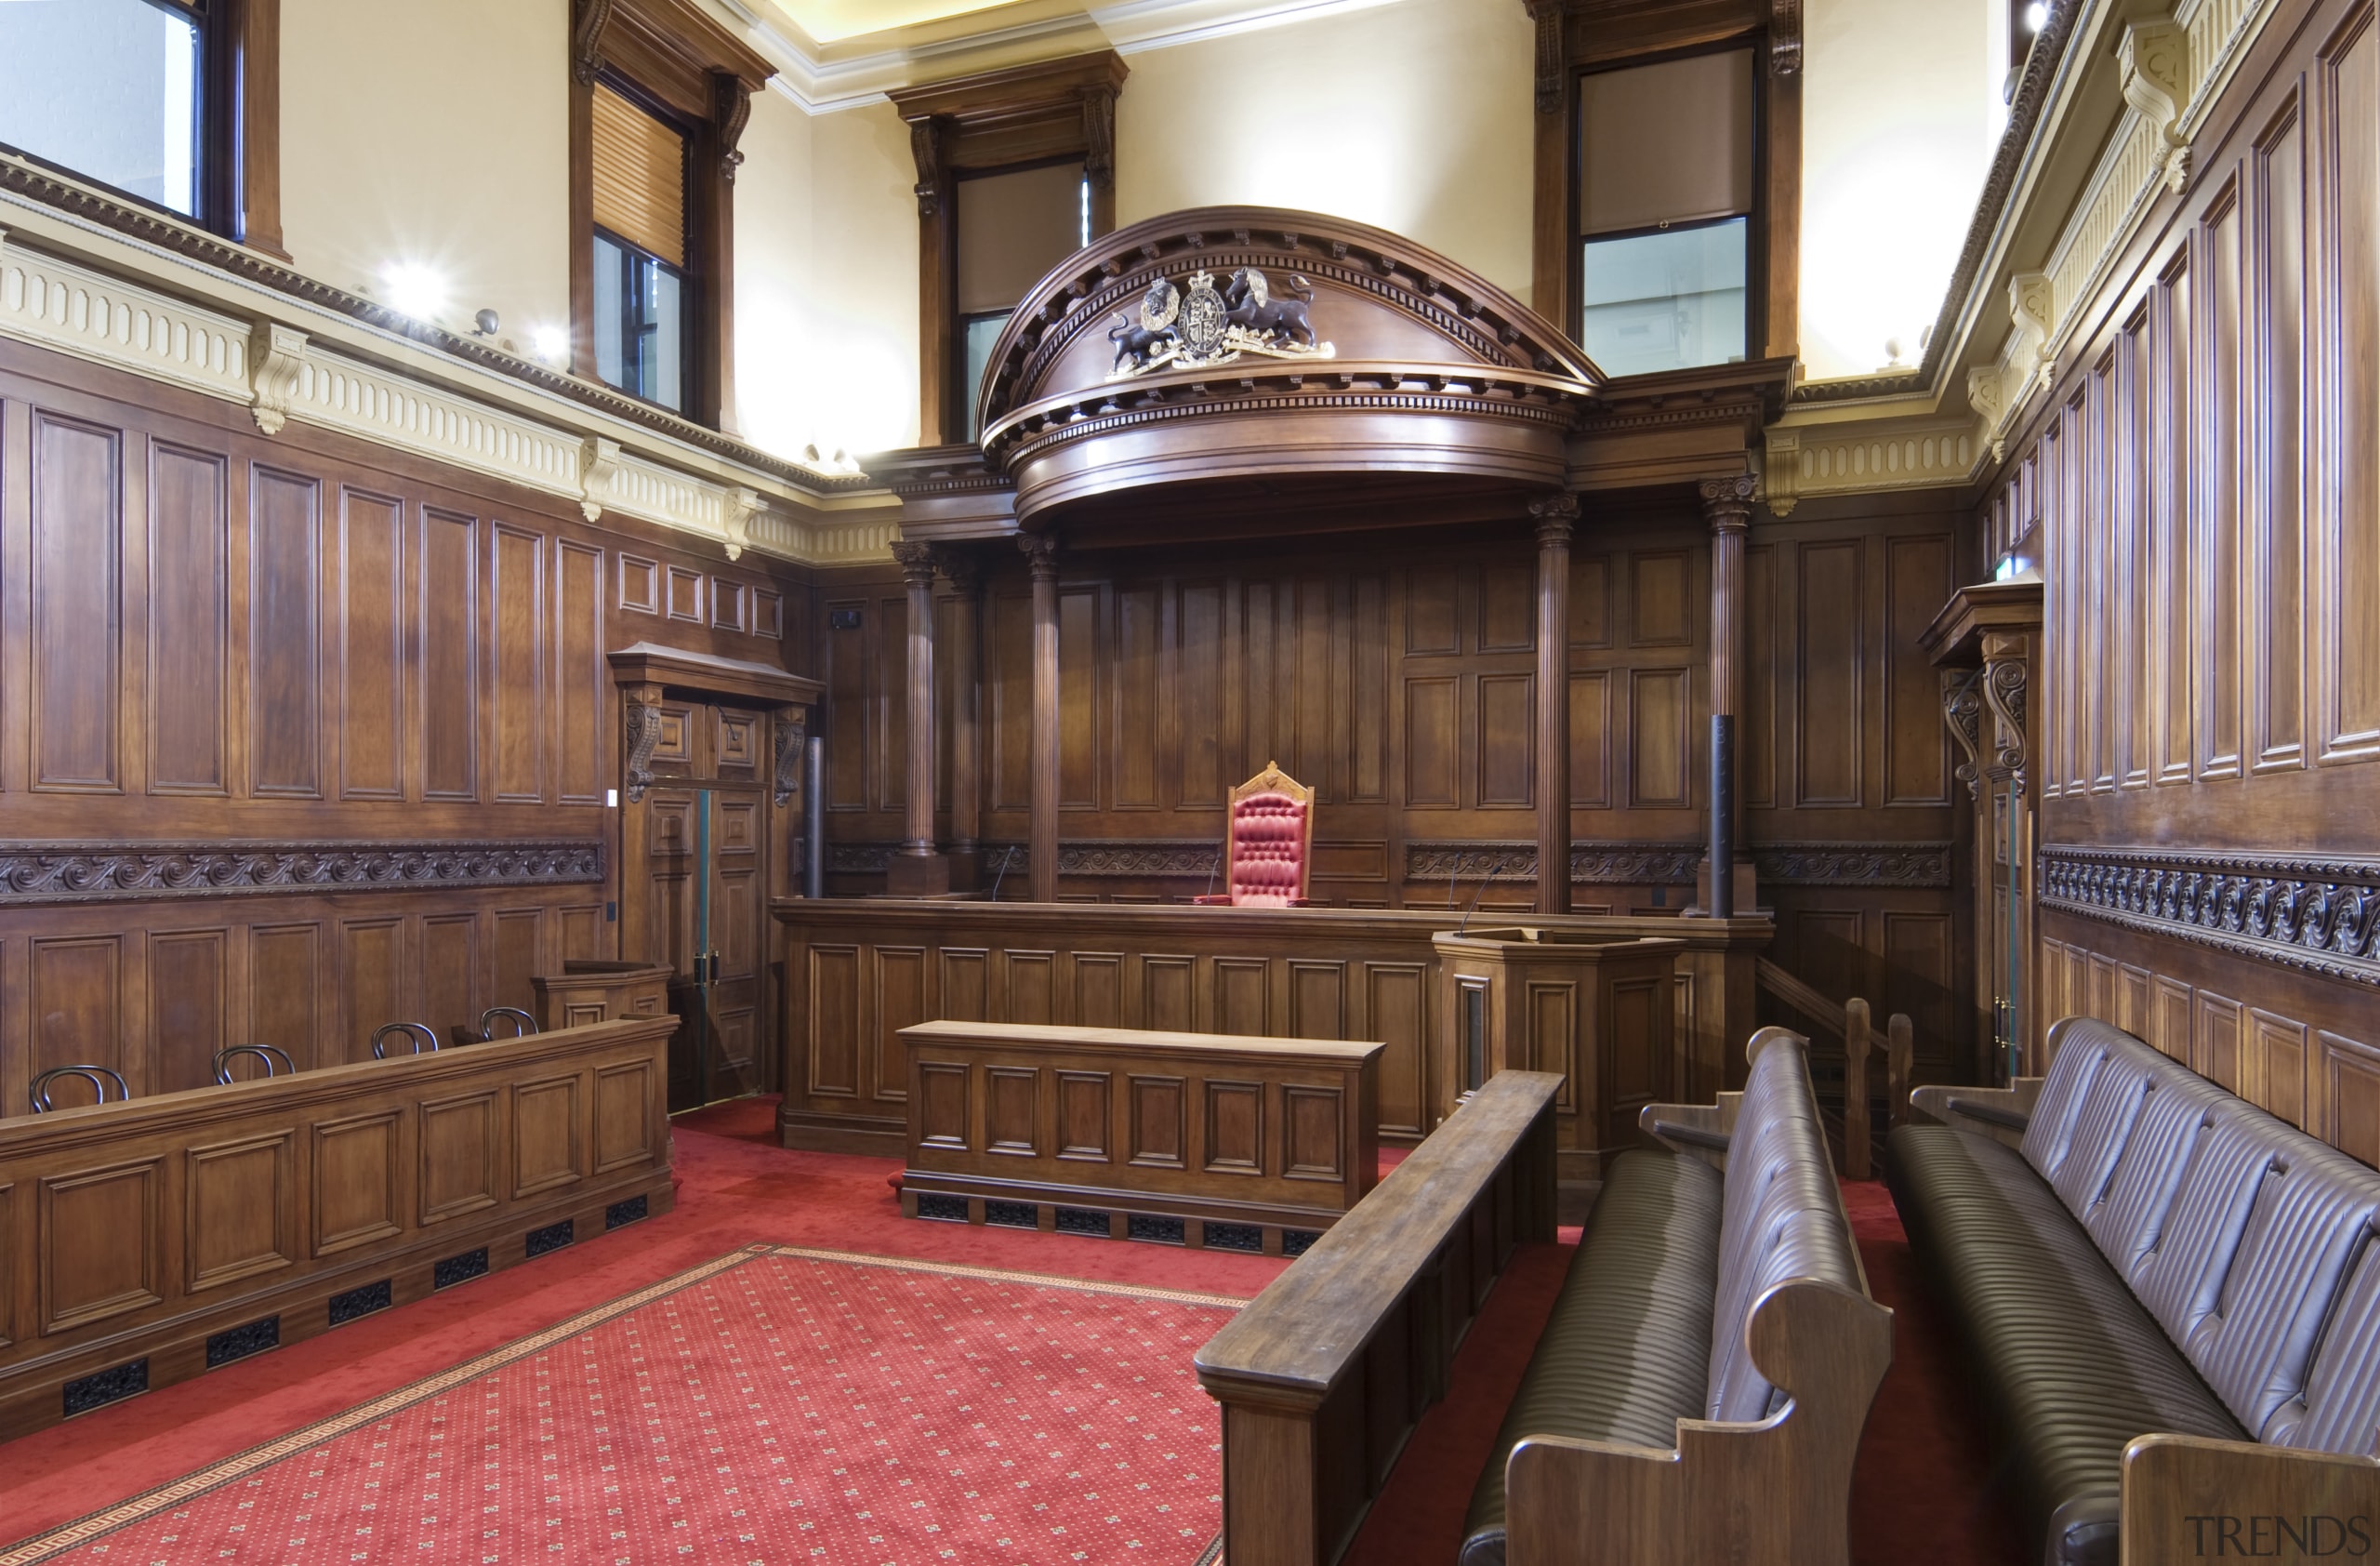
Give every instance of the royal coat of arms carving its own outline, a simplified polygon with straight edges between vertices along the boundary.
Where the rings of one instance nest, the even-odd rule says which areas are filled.
[[[1179,286],[1162,276],[1152,282],[1138,308],[1136,319],[1118,311],[1109,336],[1117,350],[1109,379],[1124,378],[1164,367],[1195,368],[1229,364],[1245,354],[1279,358],[1332,357],[1333,345],[1318,340],[1309,314],[1315,290],[1303,276],[1289,275],[1288,295],[1276,298],[1265,274],[1254,269],[1237,269],[1219,290],[1210,272],[1197,270]]]

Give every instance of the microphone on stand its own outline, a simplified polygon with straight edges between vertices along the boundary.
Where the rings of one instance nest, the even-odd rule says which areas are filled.
[[[1005,848],[989,896],[989,900],[998,901],[999,887],[1015,852],[1015,845],[1012,843]]]
[[[1504,868],[1503,860],[1499,859],[1493,864],[1464,914],[1456,933],[1461,936],[1467,927],[1468,920],[1475,910],[1488,887]]]
[[[1223,851],[1219,847],[1210,865],[1210,881],[1206,895],[1211,896],[1213,892],[1214,883],[1223,860]]]

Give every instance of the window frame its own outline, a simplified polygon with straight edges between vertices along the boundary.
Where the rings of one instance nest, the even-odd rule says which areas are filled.
[[[633,241],[596,223],[591,230],[592,236],[615,246],[625,259],[636,259],[676,278],[680,285],[680,363],[678,368],[681,402],[690,403],[693,382],[695,281],[686,269],[676,266]],[[670,414],[685,417],[685,408],[674,408],[637,390],[606,380],[601,383],[614,391]],[[628,320],[624,310],[621,324],[624,329]],[[689,262],[694,259],[689,250]]]
[[[1115,229],[1114,105],[1129,72],[1120,55],[1109,50],[894,90],[890,97],[911,129],[919,214],[919,446],[965,444],[973,410],[965,378],[965,332],[957,306],[957,185],[960,179],[1078,161],[1091,183],[1091,232],[1094,241]]]
[[[1104,228],[1101,223],[1098,181],[1091,177],[1087,157],[1061,154],[998,166],[953,169],[947,222],[951,284],[948,292],[949,321],[946,327],[950,348],[945,361],[944,408],[953,440],[972,441],[980,433],[973,429],[975,402],[981,388],[969,383],[966,346],[969,326],[976,321],[1013,315],[1014,304],[1002,310],[965,312],[959,309],[957,282],[959,247],[965,241],[959,223],[957,188],[967,181],[1051,167],[1076,166],[1092,185],[1092,239],[1112,229],[1112,183],[1109,193],[1109,215]]]
[[[1742,49],[1752,50],[1754,129],[1752,232],[1748,246],[1745,363],[1797,356],[1802,98],[1800,7],[1792,0],[1726,0],[1684,8],[1660,0],[1620,0],[1588,8],[1578,0],[1522,0],[1536,28],[1533,307],[1571,337],[1580,331],[1583,246],[1578,206],[1582,112],[1580,83],[1590,73]]]
[[[184,213],[135,193],[82,170],[7,143],[0,147],[27,163],[105,192],[110,198],[264,252],[281,261],[291,259],[283,245],[279,181],[279,0],[141,0],[153,9],[180,15],[192,22],[198,38],[195,213]]]
[[[1741,218],[1746,219],[1744,363],[1762,357],[1761,345],[1772,340],[1767,315],[1770,306],[1769,272],[1773,259],[1768,232],[1767,80],[1758,39],[1740,35],[1716,43],[1599,60],[1570,72],[1567,168],[1567,194],[1566,205],[1569,259],[1561,327],[1575,342],[1584,343],[1584,248],[1589,240],[1612,240],[1707,226]],[[1739,52],[1752,54],[1751,115],[1752,127],[1751,197],[1747,212],[1589,233],[1584,232],[1580,193],[1585,105],[1582,85],[1587,77],[1691,59],[1719,56]],[[1686,366],[1706,370],[1716,365]]]
[[[733,189],[751,95],[763,87],[774,68],[687,0],[573,0],[569,139],[571,170],[570,372],[629,397],[638,395],[601,380],[594,346],[594,223],[592,206],[592,116],[594,90],[600,82],[677,129],[686,141],[686,265],[676,269],[685,299],[683,408],[636,399],[667,414],[734,435]],[[625,247],[648,255],[642,247],[614,234]]]

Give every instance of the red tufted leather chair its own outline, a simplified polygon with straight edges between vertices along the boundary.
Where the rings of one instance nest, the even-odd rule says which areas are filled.
[[[1280,771],[1276,763],[1269,763],[1265,770],[1233,790],[1229,803],[1225,873],[1228,894],[1198,896],[1193,901],[1205,906],[1305,907],[1312,846],[1313,791]]]

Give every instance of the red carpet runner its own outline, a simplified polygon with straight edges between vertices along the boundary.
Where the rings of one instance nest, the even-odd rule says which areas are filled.
[[[812,1558],[840,1563],[1132,1561],[1193,1566],[1220,1528],[1218,1413],[1191,1374],[1190,1355],[1241,1302],[1227,1297],[755,1244],[0,1554],[0,1566],[45,1561],[337,1560],[779,1561]]]

